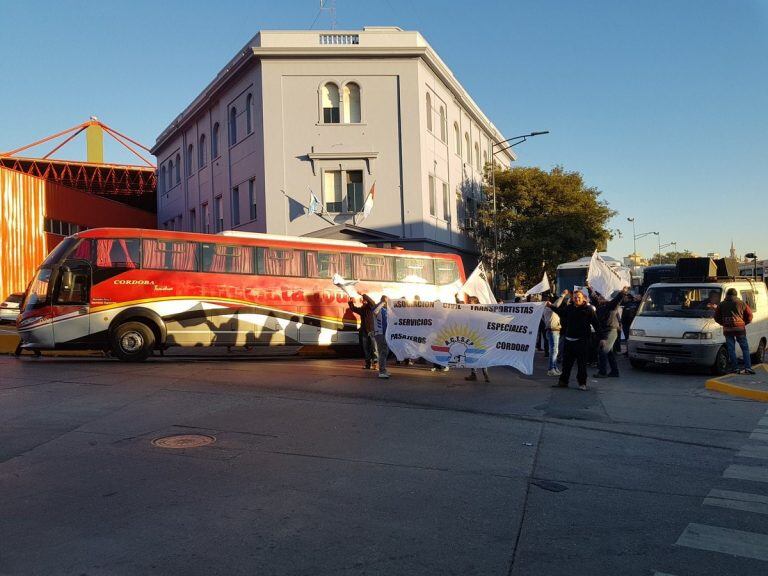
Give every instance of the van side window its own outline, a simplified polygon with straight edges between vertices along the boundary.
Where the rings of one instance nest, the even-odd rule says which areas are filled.
[[[748,305],[753,312],[757,310],[756,304],[756,300],[755,295],[753,290],[740,290],[740,297],[743,302]]]

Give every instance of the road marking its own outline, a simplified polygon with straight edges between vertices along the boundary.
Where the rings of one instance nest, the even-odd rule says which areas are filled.
[[[732,464],[723,472],[723,477],[728,478],[747,480],[751,481],[768,482],[768,467],[751,466]]]
[[[706,505],[716,506],[738,510],[758,513],[763,514],[768,514],[768,496],[734,491],[713,489],[708,494],[703,503]]]
[[[764,459],[768,459],[768,446],[760,445],[744,445],[740,451],[737,455],[739,457],[755,458]]]
[[[768,441],[768,429],[765,433],[758,430],[756,430],[750,434],[749,438],[752,439],[759,440]]]
[[[768,561],[768,535],[694,523],[689,523],[678,539],[676,545],[703,550],[712,551],[742,557]]]

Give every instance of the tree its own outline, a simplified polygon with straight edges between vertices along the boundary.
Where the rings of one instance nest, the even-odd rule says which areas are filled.
[[[693,253],[687,250],[682,252],[674,251],[665,253],[660,256],[659,253],[654,254],[650,260],[648,265],[665,264],[676,264],[678,259],[681,258],[694,257]]]
[[[494,251],[494,229],[498,234],[498,271],[517,287],[529,287],[540,281],[544,269],[553,281],[557,265],[591,254],[596,248],[604,246],[612,236],[606,224],[615,213],[600,197],[600,191],[593,187],[587,187],[580,173],[566,170],[558,166],[548,172],[536,167],[518,167],[506,170],[496,169],[495,175],[497,212],[494,218],[493,203],[493,190],[489,189],[479,213],[482,225],[478,239],[486,265],[492,266]]]

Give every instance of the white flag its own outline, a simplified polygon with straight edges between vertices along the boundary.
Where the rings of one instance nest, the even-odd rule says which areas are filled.
[[[342,276],[338,274],[334,274],[332,278],[332,283],[341,289],[351,298],[361,298],[360,294],[356,291],[355,286],[358,282],[357,280],[345,280]]]
[[[536,294],[540,294],[549,291],[551,287],[545,270],[542,281],[537,284],[528,290],[525,294],[525,296]]]
[[[587,281],[589,285],[594,291],[599,292],[605,299],[610,299],[614,291],[618,291],[628,285],[625,280],[622,279],[617,272],[612,269],[599,255],[596,250],[591,259],[587,277]]]
[[[310,200],[308,210],[308,214],[320,214],[322,210],[322,205],[320,201],[316,195],[310,190]]]
[[[460,297],[464,295],[469,296],[476,296],[481,304],[495,304],[496,302],[493,292],[487,280],[487,275],[484,270],[482,263],[480,263],[473,272],[459,291]]]

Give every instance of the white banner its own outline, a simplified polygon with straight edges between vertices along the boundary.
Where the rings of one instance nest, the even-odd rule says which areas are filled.
[[[445,366],[460,368],[480,368],[503,365],[515,367],[525,374],[532,375],[536,336],[544,307],[544,303],[533,303],[477,305],[418,301],[390,300],[386,338],[390,348],[399,360],[418,357]]]
[[[606,299],[610,299],[613,292],[621,290],[625,286],[631,285],[625,282],[603,259],[599,254],[595,251],[590,262],[587,278],[588,285],[594,290],[598,292]]]

